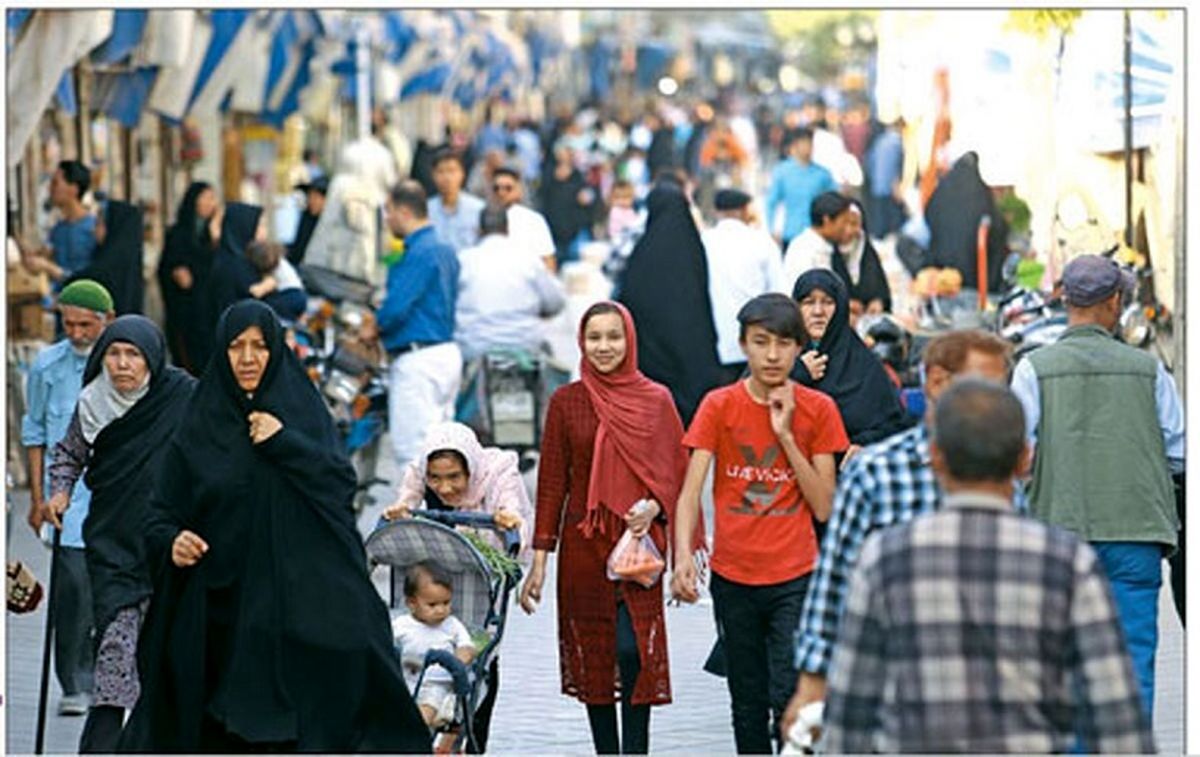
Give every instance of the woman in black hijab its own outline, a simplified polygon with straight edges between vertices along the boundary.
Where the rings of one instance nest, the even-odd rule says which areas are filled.
[[[211,270],[211,275],[207,287],[204,330],[206,345],[204,351],[205,361],[201,366],[202,370],[212,356],[218,353],[220,346],[213,343],[212,336],[219,317],[229,306],[240,300],[250,298],[249,288],[259,281],[260,276],[246,255],[246,248],[253,241],[263,236],[260,231],[263,209],[257,206],[236,202],[226,206],[221,228],[219,245]]]
[[[540,192],[541,211],[548,222],[556,249],[556,255],[559,266],[570,260],[570,247],[580,231],[590,226],[592,202],[581,202],[581,193],[588,189],[583,174],[574,166],[569,148],[559,144],[553,151],[543,176]]]
[[[365,554],[352,509],[356,478],[326,407],[296,357],[284,344],[283,328],[267,305],[245,300],[224,312],[215,335],[222,350],[213,356],[188,409],[188,420],[169,444],[146,529],[149,563],[157,570],[154,599],[139,656],[145,692],[123,736],[123,748],[155,752],[236,752],[249,750],[429,752],[431,736],[408,692],[393,644],[387,608],[370,581]]]
[[[58,514],[66,510],[70,493],[86,466],[85,481],[92,493],[89,513],[83,527],[97,638],[95,685],[92,705],[81,739],[80,752],[112,752],[117,743],[125,711],[133,707],[139,695],[135,654],[140,624],[152,586],[143,551],[143,520],[149,506],[154,477],[169,439],[179,426],[195,381],[183,371],[166,365],[166,340],[154,322],[136,314],[118,318],[104,330],[92,351],[83,378],[84,386],[66,436],[56,447],[50,470],[52,497],[47,506],[51,522],[58,526]]]
[[[857,309],[859,313],[872,313],[891,312],[892,304],[889,284],[880,259],[866,230],[866,221],[862,204],[857,200],[850,198],[851,213],[842,242],[838,247],[838,254],[832,255],[832,269],[840,276],[847,287],[852,308]]]
[[[173,361],[196,376],[202,371],[207,359],[204,346],[207,342],[200,330],[212,320],[204,315],[205,298],[216,245],[212,232],[212,221],[217,209],[216,196],[212,186],[205,182],[193,182],[188,188],[178,208],[175,223],[167,233],[157,275],[166,311],[166,333]]]
[[[671,391],[685,426],[689,423],[705,393],[723,383],[724,373],[717,357],[705,252],[686,195],[673,184],[661,183],[647,197],[648,218],[645,232],[634,248],[622,274],[618,298],[630,311],[637,325],[639,365],[646,376],[667,386]]]
[[[1007,225],[999,213],[989,188],[982,179],[978,165],[978,155],[972,151],[962,156],[939,182],[925,209],[925,216],[930,232],[930,265],[957,269],[962,274],[964,287],[978,289],[977,237],[980,221],[985,214],[991,221],[987,239],[987,279],[989,292],[1002,293],[1004,286],[1002,272],[1004,261],[1007,256]]]
[[[793,369],[792,379],[828,394],[837,404],[852,445],[861,447],[874,443],[909,427],[912,423],[900,403],[897,391],[884,369],[880,360],[849,327],[849,297],[843,280],[830,270],[814,269],[797,278],[792,297],[800,306],[802,320],[808,340],[805,350]]]
[[[141,314],[144,306],[144,284],[142,268],[144,248],[143,235],[143,213],[137,206],[121,201],[107,200],[105,206],[101,228],[102,240],[96,250],[92,263],[84,269],[73,274],[66,284],[76,280],[89,279],[101,283],[112,295],[116,315]]]

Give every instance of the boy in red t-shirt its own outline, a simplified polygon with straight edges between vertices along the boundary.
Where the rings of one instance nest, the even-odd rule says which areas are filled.
[[[749,301],[739,312],[740,344],[748,359],[750,377],[709,393],[703,400],[683,441],[693,451],[676,512],[676,543],[687,543],[698,519],[701,489],[714,456],[714,525],[711,590],[718,631],[729,663],[727,673],[738,754],[772,753],[771,739],[779,740],[779,722],[795,684],[794,637],[817,552],[812,515],[824,523],[830,515],[836,480],[834,453],[846,450],[849,442],[837,407],[828,395],[803,387],[788,378],[802,344],[802,326],[797,305],[784,294],[764,294]],[[674,596],[689,603],[698,600],[697,571],[690,553],[677,551],[671,587]]]

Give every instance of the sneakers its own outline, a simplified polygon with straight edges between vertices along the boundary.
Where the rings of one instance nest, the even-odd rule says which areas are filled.
[[[66,695],[61,698],[58,707],[58,714],[61,716],[81,716],[87,714],[90,704],[90,697],[85,693]]]

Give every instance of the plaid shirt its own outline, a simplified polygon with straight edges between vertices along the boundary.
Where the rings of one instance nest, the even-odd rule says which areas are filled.
[[[797,637],[796,664],[799,670],[823,676],[827,673],[841,617],[850,576],[864,541],[874,530],[910,521],[917,516],[940,509],[941,492],[931,467],[928,431],[923,423],[862,450],[851,462],[842,476],[834,500],[831,517],[803,609]],[[1018,487],[1015,505],[1018,512],[1027,513],[1026,498]]]
[[[1088,753],[1152,753],[1154,746],[1108,584],[1094,550],[1067,532],[1014,514],[1007,499],[978,494],[947,496],[944,510],[869,537],[852,580],[842,631],[829,676],[822,749],[830,753],[897,752],[1059,753],[1071,750],[1078,732]]]

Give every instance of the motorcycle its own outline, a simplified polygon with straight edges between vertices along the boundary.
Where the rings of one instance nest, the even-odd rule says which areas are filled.
[[[324,269],[302,265],[300,272],[310,296],[309,309],[304,321],[294,329],[295,349],[328,406],[356,471],[358,481],[354,507],[359,512],[376,502],[369,490],[375,485],[391,483],[377,476],[381,439],[388,426],[388,388],[384,353],[378,342],[365,342],[359,335],[363,325],[375,317],[369,303],[373,290],[370,285]]]

